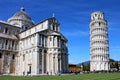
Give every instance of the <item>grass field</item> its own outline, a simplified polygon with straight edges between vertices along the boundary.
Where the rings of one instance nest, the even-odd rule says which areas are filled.
[[[55,76],[32,76],[34,77],[30,76],[23,77],[13,76],[0,76],[0,80],[120,80],[120,73],[106,73],[102,74],[83,74],[73,75],[69,75]]]

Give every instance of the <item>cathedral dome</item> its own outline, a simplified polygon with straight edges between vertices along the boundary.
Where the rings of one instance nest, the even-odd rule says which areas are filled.
[[[16,18],[22,19],[26,20],[24,19],[29,20],[31,20],[31,18],[25,13],[24,8],[21,8],[21,11],[18,12],[14,14],[12,18],[14,19],[14,18],[18,19]]]
[[[34,25],[33,21],[31,19],[27,14],[25,11],[26,10],[22,7],[20,11],[16,13],[10,18],[9,17],[8,22],[9,24],[21,27],[25,24],[23,23],[27,23],[27,25],[32,26]]]

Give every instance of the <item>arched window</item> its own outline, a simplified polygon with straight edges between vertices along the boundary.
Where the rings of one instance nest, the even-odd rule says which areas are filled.
[[[23,56],[23,62],[25,59],[25,53]]]
[[[6,40],[6,46],[8,44],[8,40]]]
[[[2,58],[2,53],[0,53],[0,58]]]
[[[13,53],[12,57],[13,61],[15,59],[15,55]]]
[[[31,64],[29,64],[29,73],[31,73]]]
[[[22,30],[25,30],[29,28],[29,25],[27,24],[25,24],[22,26]]]
[[[27,27],[25,27],[25,30],[29,28]]]
[[[5,28],[5,33],[9,32],[8,31],[8,28]]]
[[[98,14],[95,14],[95,18],[97,15]]]
[[[55,25],[53,25],[53,30],[55,30]]]
[[[101,25],[100,21],[99,23],[99,27]]]
[[[52,40],[51,36],[50,38],[49,38],[51,42]]]
[[[14,41],[12,41],[12,48],[14,45]]]

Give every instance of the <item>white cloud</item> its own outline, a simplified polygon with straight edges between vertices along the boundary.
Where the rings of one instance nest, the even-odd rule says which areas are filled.
[[[78,30],[80,31],[74,31],[68,32],[64,32],[64,35],[71,37],[79,37],[84,36],[88,36],[90,34],[86,31],[82,31]]]
[[[120,51],[120,46],[112,46],[111,48],[110,46],[110,51]]]

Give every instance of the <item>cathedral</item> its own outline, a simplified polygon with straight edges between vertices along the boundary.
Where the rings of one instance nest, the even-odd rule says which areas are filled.
[[[28,74],[32,75],[47,74],[54,75],[60,73],[58,72],[62,72],[63,73],[68,71],[68,51],[67,40],[61,32],[60,34],[60,24],[56,18],[54,16],[50,18],[46,19],[42,21],[37,24],[34,24],[34,23],[30,17],[26,13],[24,8],[21,8],[21,10],[13,15],[12,17],[7,20],[7,22],[0,20],[0,74],[5,74],[24,75],[28,75]]]

